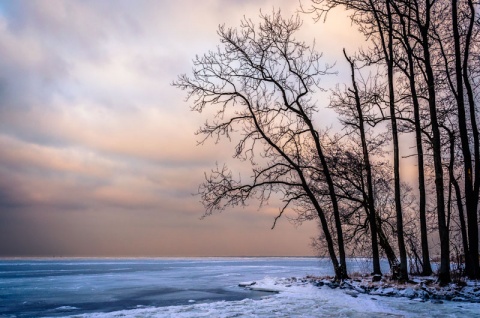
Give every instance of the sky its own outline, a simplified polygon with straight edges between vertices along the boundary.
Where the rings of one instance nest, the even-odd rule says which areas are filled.
[[[0,3],[0,155],[0,257],[42,256],[46,257],[97,256],[117,257],[194,256],[280,256],[315,255],[309,240],[319,233],[314,221],[297,226],[282,218],[274,230],[270,229],[279,209],[274,204],[260,208],[255,202],[244,208],[235,208],[201,219],[204,209],[195,193],[204,176],[217,163],[226,163],[241,170],[245,168],[232,158],[234,146],[226,141],[216,145],[212,142],[197,147],[198,137],[194,133],[209,115],[192,112],[183,92],[170,85],[178,75],[191,72],[193,57],[215,48],[219,43],[216,31],[220,24],[236,27],[244,16],[255,20],[259,13],[280,9],[285,16],[293,15],[299,7],[298,2],[289,0],[201,0],[116,1],[5,0]],[[337,63],[338,74],[322,79],[326,89],[348,79],[348,71],[340,51],[345,47],[352,52],[365,41],[350,24],[344,12],[336,10],[323,22],[315,23],[310,15],[300,15],[305,22],[298,37],[312,44],[315,38],[317,50],[323,52],[325,63]],[[315,122],[320,126],[330,124],[334,117],[325,109]],[[318,103],[328,105],[326,98]]]

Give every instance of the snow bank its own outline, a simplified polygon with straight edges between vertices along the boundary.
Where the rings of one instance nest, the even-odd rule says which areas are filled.
[[[345,280],[343,283],[336,283],[325,279],[312,277],[308,278],[313,285],[320,286],[325,285],[334,288],[346,289],[361,293],[380,296],[401,297],[422,301],[426,301],[430,300],[439,303],[444,300],[449,300],[461,302],[465,302],[480,303],[480,282],[470,281],[459,283],[452,283],[446,286],[440,287],[435,281],[435,277],[413,277],[408,283],[402,284],[395,281],[391,281],[388,277],[384,277],[379,281],[373,281],[372,277],[368,276]]]

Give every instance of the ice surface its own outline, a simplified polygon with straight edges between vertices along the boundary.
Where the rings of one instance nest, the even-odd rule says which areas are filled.
[[[310,258],[201,258],[197,259],[76,260],[24,261],[0,261],[0,317],[152,317],[330,317],[334,315],[338,317],[479,317],[480,304],[444,300],[438,304],[420,297],[411,298],[411,290],[405,289],[403,298],[367,295],[361,286],[352,282],[351,288],[331,288],[324,284],[319,288],[303,277],[333,275],[329,261]],[[350,269],[361,272],[369,263],[351,260]],[[475,283],[467,282],[467,291],[479,289]],[[399,294],[398,290],[385,286],[384,290]],[[242,281],[245,287],[238,287]]]
[[[443,303],[423,302],[401,298],[374,296],[356,292],[352,298],[352,290],[335,289],[325,286],[319,288],[302,279],[278,279],[270,277],[266,277],[250,287],[260,288],[278,291],[278,294],[272,294],[257,300],[247,299],[238,301],[205,303],[179,306],[154,307],[131,310],[125,310],[107,313],[96,313],[71,316],[75,317],[92,318],[104,317],[108,318],[119,317],[181,317],[185,318],[200,317],[330,317],[381,317],[477,317],[480,312],[480,304],[470,303],[460,303],[445,301]]]
[[[19,317],[37,317],[41,315],[59,316],[67,314],[79,314],[93,312],[107,312],[138,308],[138,306],[156,307],[191,304],[189,300],[194,300],[196,304],[205,302],[241,300],[247,298],[259,298],[267,293],[249,290],[237,286],[240,281],[258,280],[268,275],[283,276],[326,275],[332,270],[328,261],[310,258],[160,258],[158,259],[64,259],[42,260],[0,260],[0,317],[10,316]]]

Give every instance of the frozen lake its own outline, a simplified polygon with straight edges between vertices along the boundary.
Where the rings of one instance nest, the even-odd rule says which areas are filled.
[[[246,290],[237,286],[242,281],[262,279],[266,276],[280,277],[303,276],[310,274],[332,274],[328,261],[310,258],[160,258],[158,259],[71,259],[49,260],[8,260],[0,261],[0,315],[14,315],[18,317],[28,317],[42,315],[58,316],[72,314],[103,311],[103,312],[135,308],[142,306],[161,306],[180,305],[194,302],[209,302],[223,300],[241,300],[247,298],[258,298],[266,294]]]
[[[45,260],[0,260],[0,317],[55,317],[68,315],[86,317],[245,317],[327,317],[333,314],[342,317],[379,317],[428,317],[432,316],[457,317],[475,317],[480,310],[480,304],[446,302],[442,304],[420,303],[405,299],[361,295],[357,298],[352,298],[339,289],[333,290],[327,287],[317,288],[312,285],[284,287],[285,291],[279,294],[247,290],[237,286],[240,282],[284,277],[302,277],[308,275],[332,275],[330,261],[314,258],[160,258],[156,259],[67,259]],[[369,266],[365,262],[352,260],[350,264],[350,271],[366,272]]]

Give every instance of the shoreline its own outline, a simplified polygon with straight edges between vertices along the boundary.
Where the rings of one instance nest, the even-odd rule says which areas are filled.
[[[279,280],[274,285],[254,282],[249,282],[239,283],[239,287],[253,290],[270,292],[275,293],[281,293],[283,290],[279,284],[283,284],[287,287],[300,284],[310,284],[318,288],[327,287],[334,289],[345,290],[345,294],[355,298],[360,294],[385,297],[399,297],[422,302],[430,301],[439,304],[446,301],[476,303],[480,303],[480,281],[474,281],[468,280],[461,283],[452,283],[442,287],[438,285],[434,276],[423,277],[421,276],[412,276],[408,283],[400,283],[392,280],[387,276],[382,276],[381,281],[374,281],[371,275],[358,275],[340,282],[334,281],[332,277],[328,276],[321,277],[309,276],[302,278],[293,277]]]

